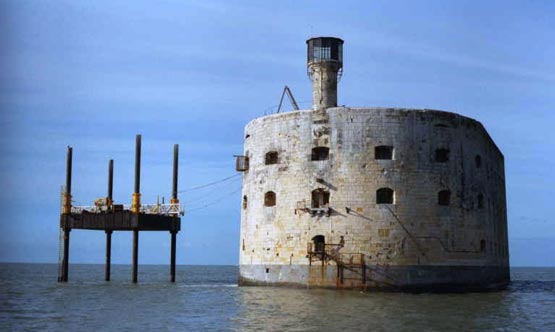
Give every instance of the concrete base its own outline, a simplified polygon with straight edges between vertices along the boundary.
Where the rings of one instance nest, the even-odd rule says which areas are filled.
[[[464,292],[500,290],[506,288],[510,281],[509,267],[487,266],[423,266],[419,265],[405,266],[367,266],[366,280],[362,279],[361,269],[344,270],[342,282],[338,276],[337,266],[316,264],[311,266],[305,265],[240,265],[239,286],[281,286],[315,288],[350,289],[358,289],[411,292]]]

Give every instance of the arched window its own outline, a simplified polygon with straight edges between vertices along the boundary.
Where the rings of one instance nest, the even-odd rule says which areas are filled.
[[[312,238],[313,244],[313,251],[317,253],[321,253],[325,252],[325,237],[322,235],[317,235]]]
[[[482,163],[482,160],[480,155],[476,155],[475,158],[475,164],[476,168],[480,168]]]
[[[243,197],[243,209],[247,209],[248,203],[247,197],[245,194]]]
[[[438,192],[438,204],[441,205],[446,206],[450,205],[451,192],[448,190],[443,190]]]
[[[449,149],[441,148],[435,150],[435,161],[438,162],[445,162],[449,161],[449,156],[450,152]]]
[[[329,191],[327,191],[323,189],[316,189],[312,191],[312,205],[311,203],[312,208],[323,208],[328,206],[329,204],[329,199],[330,195]]]
[[[278,152],[274,151],[269,151],[271,152],[266,153],[265,158],[265,164],[268,165],[277,164],[278,162]]]
[[[481,252],[485,252],[486,248],[486,242],[483,238],[480,242],[480,250]]]
[[[312,149],[311,160],[313,161],[328,160],[329,158],[329,148],[327,147],[316,147]]]
[[[392,189],[388,188],[381,188],[376,191],[376,203],[379,204],[393,204],[394,202],[394,192]]]
[[[481,209],[483,208],[484,204],[484,198],[483,194],[480,193],[478,196],[478,208]]]
[[[265,193],[264,200],[264,206],[270,207],[276,205],[276,195],[273,191],[269,191]]]
[[[393,158],[393,147],[391,146],[376,146],[375,149],[375,159],[380,160],[392,160]]]

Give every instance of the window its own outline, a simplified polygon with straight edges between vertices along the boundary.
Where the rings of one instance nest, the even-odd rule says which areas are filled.
[[[276,205],[276,195],[274,192],[270,191],[268,192],[266,192],[264,198],[264,206],[270,207]]]
[[[317,235],[312,238],[313,244],[313,251],[319,253],[321,253],[325,251],[325,237],[322,235]]]
[[[322,208],[327,207],[328,203],[329,205],[329,200],[330,194],[329,192],[323,189],[317,189],[312,191],[312,205],[311,203],[312,208]]]
[[[249,168],[249,158],[246,156],[235,156],[236,158],[236,171],[243,172],[247,171]]]
[[[449,149],[439,148],[441,149],[436,149],[435,154],[435,161],[438,162],[447,162],[449,159],[449,153],[450,153]]]
[[[375,159],[380,160],[392,160],[393,158],[393,147],[391,146],[376,146],[375,149]]]
[[[481,252],[485,252],[486,248],[486,242],[483,238],[480,242],[480,250]]]
[[[481,157],[480,155],[476,155],[475,158],[475,162],[476,168],[480,168],[482,163]]]
[[[268,165],[277,164],[278,162],[278,152],[274,151],[272,151],[265,154],[265,164]]]
[[[329,148],[327,147],[316,147],[312,149],[311,160],[313,161],[328,160],[329,156]]]
[[[484,198],[483,194],[480,193],[478,196],[478,208],[481,209],[483,208],[484,204]]]
[[[245,196],[247,195],[243,196],[243,209],[247,209],[248,203],[247,196]]]
[[[394,192],[392,189],[388,188],[381,188],[376,191],[376,203],[379,204],[393,204],[394,202]]]
[[[450,200],[451,192],[448,190],[443,190],[438,193],[438,204],[441,205],[446,206],[450,205]]]

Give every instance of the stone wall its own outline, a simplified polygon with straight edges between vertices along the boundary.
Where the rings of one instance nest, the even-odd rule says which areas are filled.
[[[249,157],[249,169],[244,173],[240,249],[241,280],[245,284],[258,283],[328,286],[338,285],[333,260],[311,262],[322,269],[315,276],[307,256],[308,246],[316,235],[323,235],[327,244],[345,243],[335,249],[347,260],[363,257],[369,270],[366,276],[368,284],[375,288],[388,283],[392,286],[422,285],[422,278],[417,277],[422,270],[430,284],[447,284],[457,275],[441,272],[444,277],[436,278],[438,267],[468,271],[487,267],[492,271],[486,279],[490,285],[508,282],[508,253],[503,156],[479,122],[453,113],[437,111],[381,108],[348,108],[337,107],[318,111],[299,111],[272,115],[252,120],[245,128],[245,155]],[[318,189],[329,192],[329,209],[313,209],[311,192]],[[394,202],[390,204],[376,204],[376,190],[387,187],[394,191]],[[393,146],[393,160],[375,160],[376,146]],[[329,147],[329,159],[314,161],[311,156],[313,147]],[[443,190],[451,191],[449,205],[438,205],[438,193]],[[436,149],[448,149],[448,161],[436,162]],[[277,164],[266,165],[265,157],[267,152],[278,152]],[[276,206],[265,206],[265,192],[275,192]],[[388,282],[387,275],[381,279],[377,276],[378,270],[397,275],[396,279]],[[475,279],[459,273],[458,285],[467,278],[469,284],[477,284]],[[361,278],[354,275],[349,285],[356,287]]]

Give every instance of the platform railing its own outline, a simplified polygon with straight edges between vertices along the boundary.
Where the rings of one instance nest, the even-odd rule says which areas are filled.
[[[182,204],[176,203],[172,203],[170,204],[145,204],[141,205],[139,212],[144,214],[167,215],[171,216],[184,215],[184,209]],[[109,211],[108,206],[71,206],[71,213],[77,214],[88,213],[105,213]],[[131,210],[131,204],[123,205],[123,210]]]

